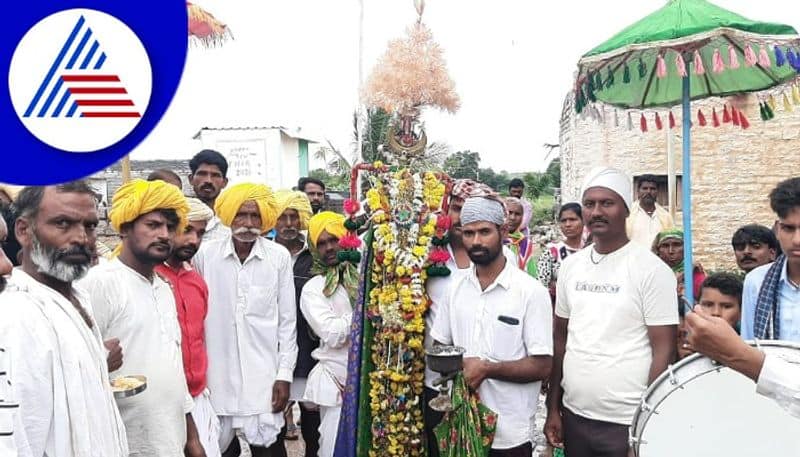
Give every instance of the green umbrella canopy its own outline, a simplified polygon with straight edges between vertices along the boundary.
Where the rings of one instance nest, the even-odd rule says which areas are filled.
[[[579,62],[579,70],[576,82],[576,93],[579,100],[578,109],[594,98],[605,103],[625,108],[642,108],[677,105],[682,101],[682,79],[678,70],[680,63],[678,56],[684,61],[691,81],[691,99],[737,94],[767,89],[796,78],[800,63],[800,57],[794,58],[800,50],[800,38],[793,27],[781,24],[755,22],[703,0],[670,0],[665,6],[628,27],[584,55]],[[748,65],[745,53],[751,50],[761,60],[754,65]],[[719,53],[717,61],[722,60],[725,70],[717,73],[714,69],[715,53]],[[658,77],[658,56],[663,59],[666,76]],[[696,60],[702,60],[704,74],[697,74]],[[731,53],[735,54],[738,68],[731,64]],[[761,54],[762,47],[767,55]]]

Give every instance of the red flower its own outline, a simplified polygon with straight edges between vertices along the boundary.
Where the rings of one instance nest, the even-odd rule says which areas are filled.
[[[429,255],[429,260],[433,263],[439,264],[443,264],[447,262],[450,258],[450,253],[446,250],[441,248],[433,249]]]
[[[351,199],[346,199],[343,203],[343,207],[345,212],[350,215],[355,215],[360,209],[360,204],[357,200]]]
[[[360,238],[356,235],[352,233],[348,233],[339,239],[339,244],[341,248],[346,249],[356,249],[361,246],[361,242]]]
[[[443,230],[447,230],[450,228],[451,224],[451,220],[449,216],[445,214],[440,214],[437,218],[436,227]]]

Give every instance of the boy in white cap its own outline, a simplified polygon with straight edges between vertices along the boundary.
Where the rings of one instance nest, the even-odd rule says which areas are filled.
[[[594,239],[594,245],[567,258],[562,265],[557,286],[554,332],[554,361],[547,403],[549,412],[544,431],[551,445],[564,448],[569,457],[626,457],[628,450],[628,428],[644,390],[675,358],[678,316],[675,276],[663,262],[646,248],[628,240],[625,223],[631,206],[632,187],[630,177],[612,167],[592,170],[584,182],[582,196],[583,218]]]

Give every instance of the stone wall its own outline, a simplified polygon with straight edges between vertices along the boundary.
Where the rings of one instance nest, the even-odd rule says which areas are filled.
[[[793,112],[785,112],[779,96],[774,119],[764,123],[760,118],[758,101],[753,95],[733,100],[746,114],[751,125],[747,131],[728,123],[714,129],[711,125],[711,108],[716,107],[721,120],[722,99],[714,99],[693,103],[692,108],[695,125],[692,130],[692,213],[695,257],[708,269],[735,269],[730,241],[732,234],[740,225],[757,222],[771,227],[774,220],[767,198],[768,193],[782,179],[800,175],[797,152],[800,148],[800,106]],[[618,111],[619,126],[615,126],[614,110],[607,106],[598,121],[585,113],[575,114],[570,93],[565,101],[562,113],[560,138],[563,202],[578,200],[582,180],[588,171],[599,165],[609,165],[625,170],[632,176],[648,173],[667,175],[667,111],[660,111],[665,130],[656,130],[653,111],[644,112],[648,122],[648,133],[641,132],[639,126],[640,112],[633,112],[633,130],[627,130],[627,113]],[[675,151],[676,174],[681,175],[681,117],[679,108],[673,110],[677,125],[673,132],[672,146]],[[700,128],[695,118],[700,107],[708,120],[708,126]],[[676,220],[679,225],[682,215],[678,212]]]

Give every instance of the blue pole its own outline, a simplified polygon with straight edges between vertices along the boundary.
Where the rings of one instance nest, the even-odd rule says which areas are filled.
[[[693,284],[693,254],[691,210],[691,141],[690,79],[688,75],[682,78],[683,99],[682,104],[682,130],[683,134],[682,163],[682,209],[684,240],[684,274],[685,298],[690,306],[694,305]]]

